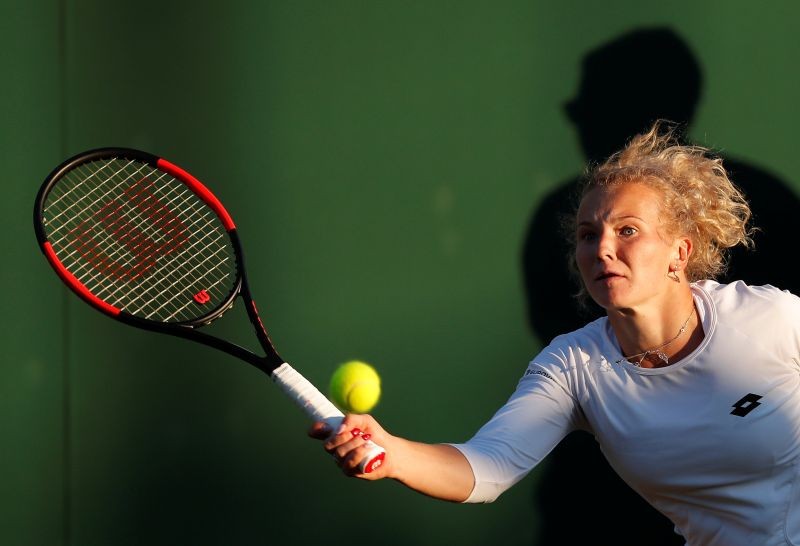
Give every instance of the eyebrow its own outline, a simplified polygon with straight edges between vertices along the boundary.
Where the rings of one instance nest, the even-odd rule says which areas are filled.
[[[630,219],[636,219],[642,222],[647,222],[642,218],[632,214],[623,214],[625,215],[616,216],[610,219],[612,223],[613,222]],[[595,223],[592,221],[585,220],[578,222],[578,226],[588,225],[592,225]]]

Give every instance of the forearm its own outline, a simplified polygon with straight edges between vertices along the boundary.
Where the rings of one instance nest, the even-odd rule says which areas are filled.
[[[474,476],[471,466],[463,454],[453,446],[442,444],[425,444],[392,436],[392,452],[393,461],[391,477],[416,491],[435,498],[456,502],[462,502],[469,496],[474,486]]]

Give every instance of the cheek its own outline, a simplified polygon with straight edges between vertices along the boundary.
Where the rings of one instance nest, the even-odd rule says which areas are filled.
[[[593,260],[591,252],[585,248],[580,248],[580,247],[576,249],[575,256],[575,262],[581,275],[584,276],[584,272],[588,272],[590,270]]]
[[[649,246],[645,246],[639,249],[631,259],[635,260],[639,268],[645,269],[654,272],[661,272],[667,265],[669,261],[669,249],[660,244],[654,244]]]

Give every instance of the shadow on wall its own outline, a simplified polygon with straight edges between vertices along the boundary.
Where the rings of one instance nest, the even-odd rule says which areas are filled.
[[[587,163],[601,161],[623,146],[631,136],[649,128],[656,119],[671,119],[689,130],[701,95],[703,71],[688,45],[671,29],[658,27],[633,30],[587,53],[583,60],[581,81],[577,96],[564,106],[568,118],[575,125]],[[547,458],[535,500],[541,514],[542,528],[536,543],[547,546],[564,544],[683,545],[683,541],[674,533],[672,524],[628,487],[607,464],[591,434],[577,432],[568,436]],[[579,174],[563,182],[544,198],[529,224],[522,256],[526,286],[529,323],[541,342],[548,343],[554,336],[577,329],[604,312],[596,306],[580,312],[572,295],[578,290],[567,264],[569,248],[562,238],[553,236],[565,216],[573,213]],[[786,250],[794,247],[790,230],[782,229],[780,224],[800,213],[800,200],[784,182],[757,166],[722,156],[731,178],[744,192],[750,202],[758,231],[754,251],[738,250],[732,253],[729,271],[721,281],[741,279],[750,284],[771,284],[800,295],[800,279],[786,263]]]

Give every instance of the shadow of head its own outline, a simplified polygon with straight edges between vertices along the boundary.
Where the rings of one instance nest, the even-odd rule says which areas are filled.
[[[621,148],[629,138],[647,128],[657,119],[667,119],[685,126],[691,122],[701,95],[702,77],[699,63],[687,44],[671,28],[655,27],[633,30],[590,51],[583,59],[580,85],[577,95],[565,104],[566,115],[576,126],[585,156],[591,161],[600,161]]]

